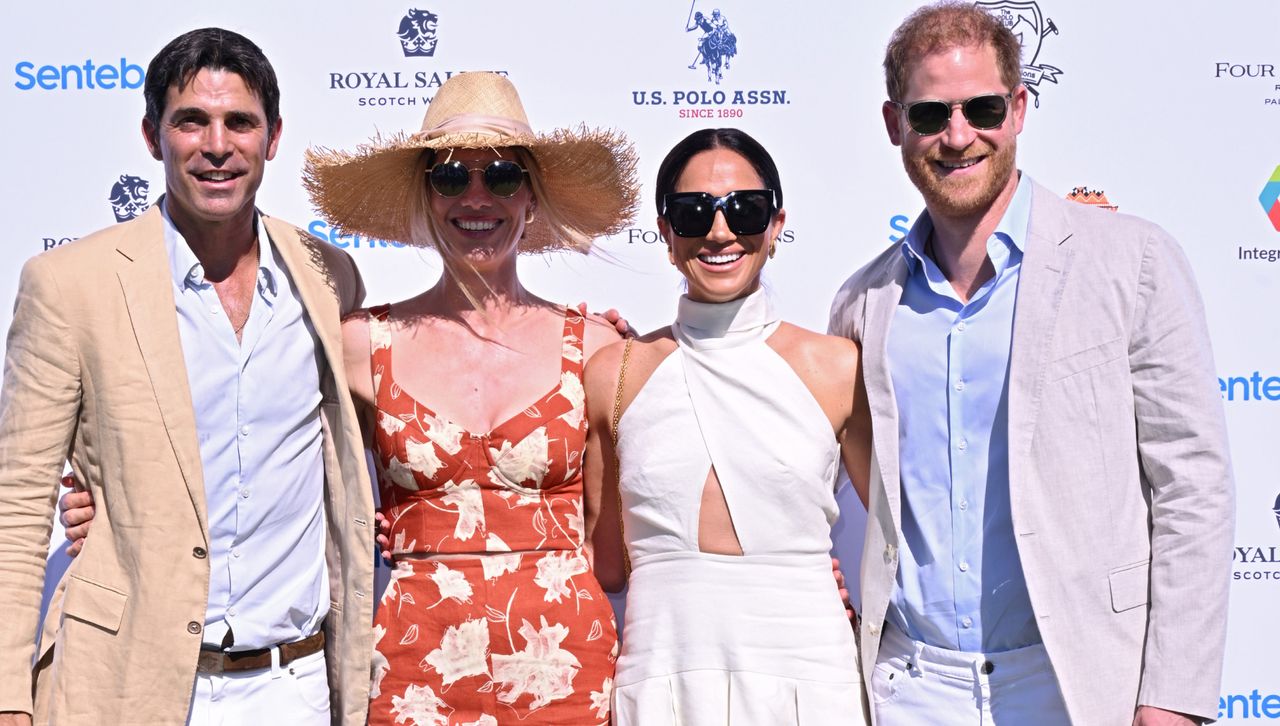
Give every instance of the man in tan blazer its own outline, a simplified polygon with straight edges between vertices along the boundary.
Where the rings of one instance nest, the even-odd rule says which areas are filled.
[[[849,278],[832,305],[831,331],[862,342],[867,393],[874,422],[874,456],[862,574],[861,652],[872,717],[879,724],[1188,724],[1215,717],[1222,668],[1234,503],[1225,429],[1201,301],[1187,261],[1173,238],[1148,222],[1063,201],[1016,169],[1015,147],[1027,107],[1027,90],[1020,82],[1020,46],[1008,29],[972,4],[952,3],[921,8],[897,29],[886,53],[885,125],[927,207],[905,239]]]
[[[372,503],[357,422],[341,363],[340,316],[358,305],[364,289],[349,257],[288,224],[258,213],[254,203],[266,161],[273,158],[281,133],[275,72],[255,44],[232,32],[206,28],[175,38],[152,62],[146,77],[145,142],[165,167],[167,194],[146,214],[29,260],[23,270],[7,347],[0,407],[0,690],[0,724],[42,724],[323,723],[364,724],[368,699],[372,609]],[[65,588],[45,624],[39,654],[34,644],[57,477],[66,458],[97,504],[94,532],[66,575]]]

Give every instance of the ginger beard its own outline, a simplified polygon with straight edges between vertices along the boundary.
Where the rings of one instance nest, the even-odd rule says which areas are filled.
[[[914,153],[906,143],[901,146],[904,168],[915,187],[919,190],[932,214],[952,218],[966,218],[981,214],[991,207],[1004,188],[1008,185],[1015,168],[1016,136],[1011,135],[996,148],[979,137],[962,152],[956,152],[941,146],[934,146],[924,153]],[[978,163],[979,173],[954,173],[940,165],[979,159]]]

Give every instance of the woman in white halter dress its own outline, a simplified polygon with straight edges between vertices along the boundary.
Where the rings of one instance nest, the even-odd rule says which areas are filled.
[[[865,409],[855,403],[857,350],[850,341],[818,335],[781,322],[758,277],[784,221],[776,172],[765,151],[743,133],[730,129],[699,131],[675,148],[659,173],[660,214],[695,191],[710,194],[712,229],[702,229],[697,209],[669,210],[658,223],[671,247],[672,260],[690,283],[673,325],[626,345],[603,350],[588,366],[588,528],[594,524],[595,570],[607,590],[622,584],[621,539],[631,560],[622,644],[612,691],[614,726],[830,726],[865,723],[854,634],[831,573],[830,528],[838,515],[834,494],[841,454],[863,494],[869,450]],[[766,190],[775,195],[764,230],[740,199],[716,200],[742,190]]]

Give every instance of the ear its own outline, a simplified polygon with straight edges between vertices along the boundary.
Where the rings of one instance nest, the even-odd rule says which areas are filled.
[[[780,238],[785,227],[786,213],[784,207],[777,210],[771,223],[768,235],[768,241],[771,242],[776,239]]]
[[[1028,101],[1029,93],[1025,85],[1020,83],[1015,89],[1012,94],[1010,113],[1013,121],[1013,129],[1015,134],[1020,134],[1023,128]]]
[[[156,161],[163,161],[157,128],[149,119],[144,117],[141,124],[142,133],[149,152]]]
[[[273,127],[270,132],[267,151],[265,157],[267,161],[273,160],[276,154],[282,132],[283,122],[282,118],[277,118]]]
[[[901,146],[903,138],[902,117],[899,106],[890,101],[885,101],[882,105],[882,114],[889,139],[892,145],[897,146]]]

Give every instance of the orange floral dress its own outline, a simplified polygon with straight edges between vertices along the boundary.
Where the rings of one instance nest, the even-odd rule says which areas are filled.
[[[441,417],[402,390],[393,375],[389,305],[370,310],[371,358],[377,413],[374,442],[383,514],[391,521],[392,553],[449,554],[441,559],[398,558],[375,618],[370,724],[406,724],[420,726],[584,725],[607,724],[618,644],[612,609],[592,574],[582,548],[584,531],[582,469],[586,427],[582,380],[584,319],[576,310],[566,309],[560,381],[548,394],[489,433],[478,436]]]

